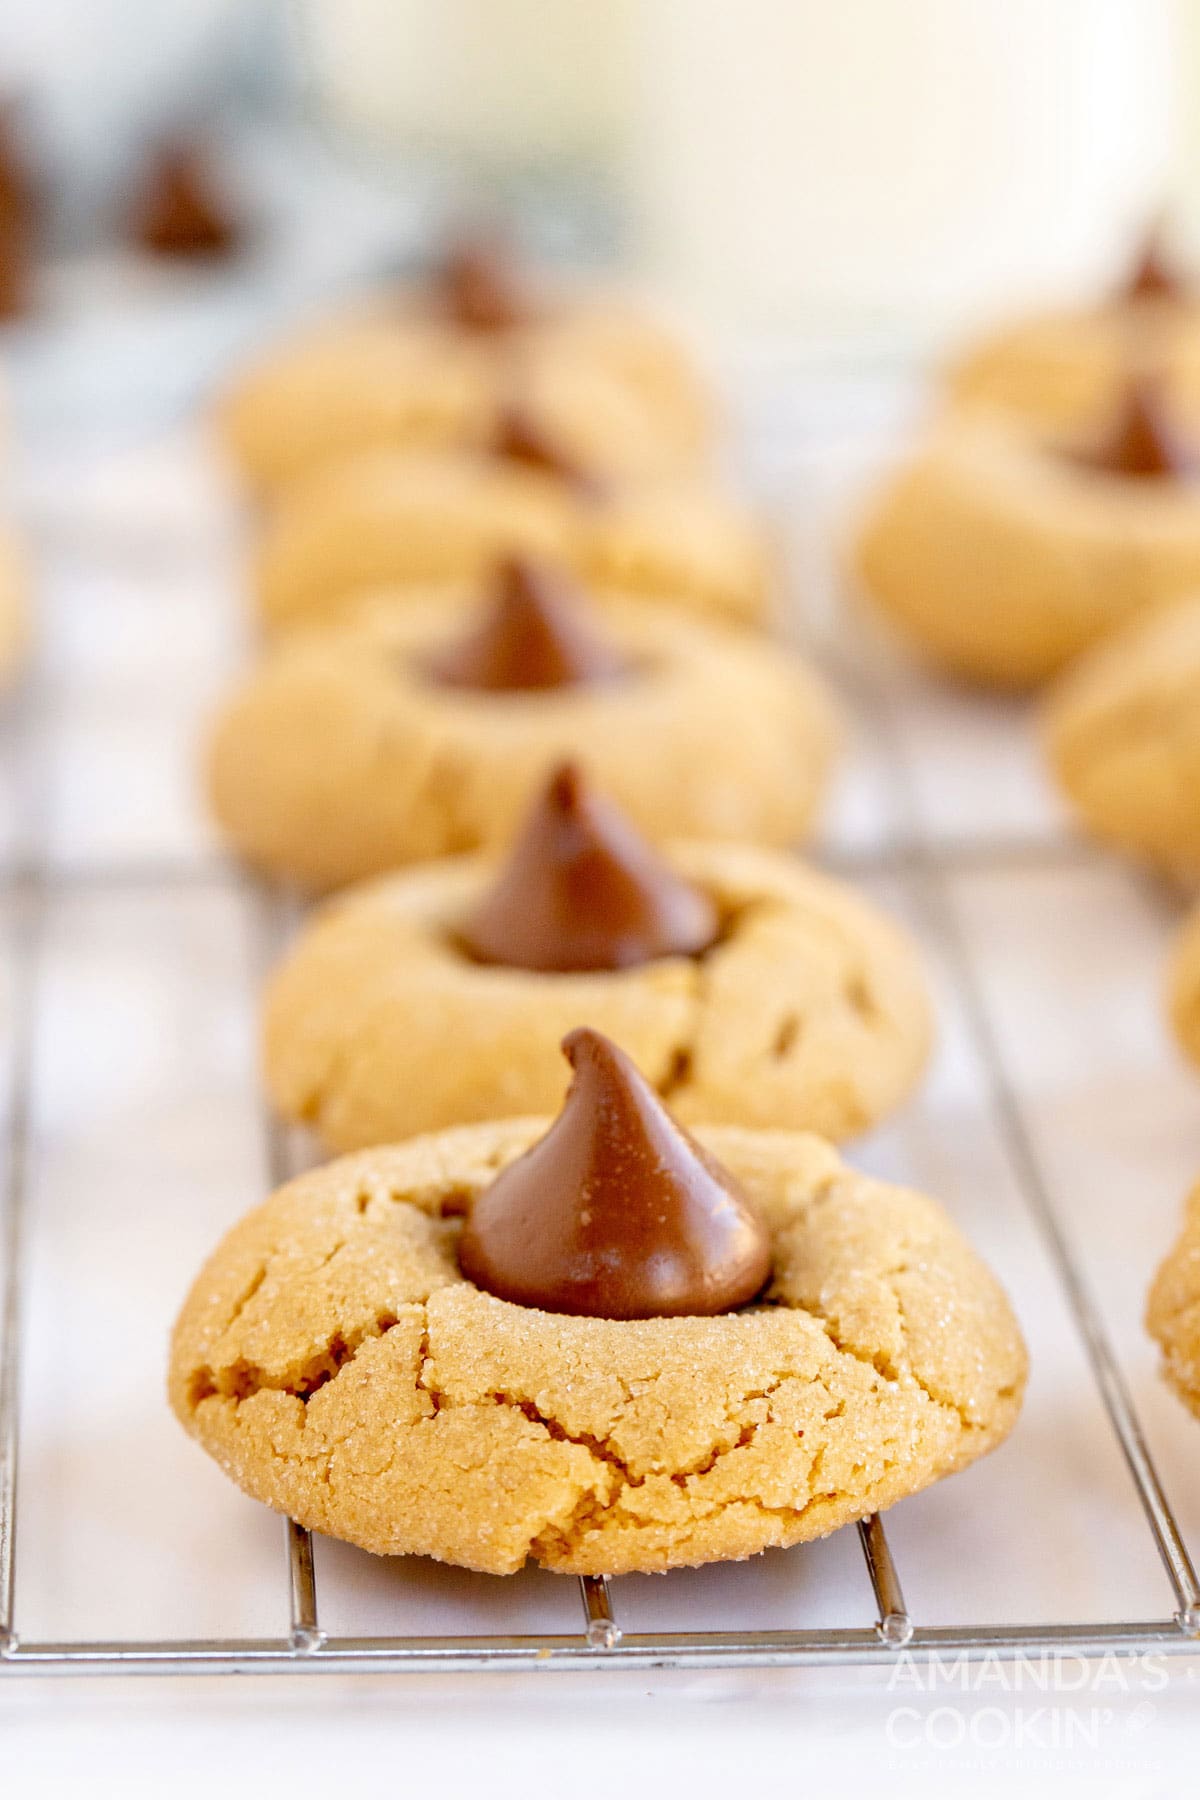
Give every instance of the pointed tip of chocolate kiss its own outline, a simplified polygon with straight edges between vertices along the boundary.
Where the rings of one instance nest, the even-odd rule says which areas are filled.
[[[510,1302],[551,1312],[621,1320],[724,1314],[750,1302],[761,1292],[771,1273],[771,1245],[765,1222],[734,1178],[677,1124],[627,1055],[599,1031],[578,1027],[562,1043],[574,1074],[562,1111],[541,1140],[505,1169],[474,1203],[459,1242],[459,1264],[466,1277],[485,1291]]]
[[[585,469],[555,435],[519,405],[508,405],[501,411],[490,447],[492,454],[505,461],[555,477],[584,497],[599,498],[603,492],[603,485],[597,476]]]
[[[161,256],[221,256],[236,248],[239,229],[227,205],[217,191],[199,147],[181,142],[169,142],[159,145],[148,162],[135,212],[134,233],[143,247]]]
[[[496,231],[476,231],[453,242],[443,256],[437,277],[437,290],[443,310],[453,322],[466,331],[488,334],[509,331],[528,322],[534,311],[516,273],[513,253]]]
[[[1177,299],[1182,297],[1185,290],[1183,282],[1163,252],[1160,232],[1156,229],[1150,232],[1143,244],[1122,290],[1122,297],[1129,300],[1162,299]]]
[[[1117,475],[1141,479],[1188,479],[1197,473],[1197,454],[1176,430],[1162,401],[1159,384],[1143,376],[1128,380],[1111,423],[1099,442],[1089,447],[1083,458],[1089,466]]]
[[[574,763],[560,764],[531,808],[499,875],[460,931],[459,942],[478,962],[550,973],[578,973],[629,968],[668,956],[696,956],[715,943],[721,922],[711,898],[676,875],[613,803],[592,788]]]
[[[584,596],[561,570],[524,558],[510,558],[497,567],[483,616],[464,638],[427,658],[428,673],[442,685],[485,691],[516,692],[559,688],[608,681],[628,671],[628,660],[592,625]]]

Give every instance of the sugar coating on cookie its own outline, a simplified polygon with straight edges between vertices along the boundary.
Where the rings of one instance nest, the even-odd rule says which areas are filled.
[[[628,678],[537,695],[460,693],[437,686],[421,673],[439,644],[461,629],[462,607],[448,614],[435,600],[359,621],[350,629],[291,637],[269,656],[221,712],[209,751],[209,783],[214,812],[233,845],[254,864],[315,887],[329,887],[426,858],[497,846],[510,838],[535,788],[563,758],[578,757],[645,834],[656,840],[681,833],[787,844],[801,839],[815,817],[840,736],[834,708],[819,680],[793,654],[736,633],[618,603],[602,607],[604,626],[632,666]]]
[[[889,478],[870,505],[856,547],[856,571],[866,595],[921,656],[955,676],[1002,689],[1023,689],[1043,683],[1127,620],[1200,587],[1200,484],[1138,480],[1087,468],[1077,453],[1083,440],[1051,442],[994,419],[950,418]]]
[[[775,1271],[763,1303],[721,1317],[615,1320],[551,1315],[484,1295],[460,1277],[454,1249],[460,1218],[499,1171],[545,1132],[544,1119],[469,1127],[341,1160],[282,1189],[226,1236],[197,1279],[173,1335],[169,1395],[181,1422],[245,1491],[306,1525],[383,1554],[420,1553],[486,1572],[513,1573],[529,1558],[562,1572],[615,1574],[730,1559],[824,1535],[962,1468],[1006,1437],[1020,1407],[1027,1362],[1018,1327],[1000,1287],[935,1203],[849,1171],[820,1139],[785,1133],[708,1129],[697,1134],[767,1216]]]
[[[1097,838],[1164,871],[1189,878],[1200,872],[1200,600],[1191,598],[1133,624],[1079,663],[1056,688],[1044,717],[1044,739],[1051,768],[1086,830]]]
[[[863,1132],[903,1100],[924,1067],[931,1035],[931,1011],[917,953],[901,929],[845,885],[782,855],[739,844],[669,843],[665,853],[670,867],[713,900],[722,923],[717,943],[700,958],[664,956],[632,968],[561,975],[478,965],[460,951],[455,932],[494,876],[494,861],[458,859],[405,872],[329,902],[308,926],[269,983],[264,1004],[263,1061],[270,1094],[285,1117],[313,1125],[331,1149],[355,1149],[462,1122],[556,1108],[567,1080],[558,1040],[583,1017],[622,1043],[680,1120],[811,1129],[839,1141]]]
[[[1158,1270],[1149,1294],[1146,1321],[1148,1330],[1161,1350],[1163,1376],[1188,1408],[1200,1418],[1200,1186],[1189,1195],[1181,1233]]]
[[[696,477],[608,484],[596,493],[583,492],[542,471],[474,451],[419,454],[379,448],[318,472],[288,492],[269,518],[255,554],[252,583],[261,620],[271,631],[336,619],[376,591],[401,607],[434,583],[471,583],[505,554],[552,557],[592,584],[683,611],[735,622],[761,622],[768,601],[769,563],[762,532],[745,511]]]

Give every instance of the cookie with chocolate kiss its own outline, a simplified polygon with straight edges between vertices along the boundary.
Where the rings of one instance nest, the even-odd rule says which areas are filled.
[[[1161,370],[1173,412],[1189,421],[1200,421],[1200,301],[1185,272],[1165,251],[1162,234],[1155,228],[1132,251],[1126,268],[1111,288],[1084,305],[1066,306],[1021,317],[982,338],[947,374],[952,403],[1002,414],[1026,430],[1063,442],[1081,442],[1101,430],[1118,406],[1130,367]]]
[[[233,387],[221,409],[221,431],[237,464],[257,491],[280,493],[294,482],[371,449],[486,450],[507,407],[517,405],[541,417],[584,468],[614,482],[672,479],[702,472],[713,429],[706,387],[672,329],[646,317],[620,293],[522,273],[505,247],[483,237],[458,242],[423,279],[389,287],[278,343]]]
[[[459,1267],[479,1288],[512,1302],[550,1312],[615,1319],[705,1315],[731,1311],[755,1298],[771,1275],[770,1241],[763,1219],[733,1177],[676,1122],[627,1056],[603,1034],[582,1027],[569,1034],[561,1046],[575,1074],[562,1111],[545,1137],[505,1170],[474,1204],[459,1239]]]
[[[711,898],[676,874],[611,802],[586,782],[577,764],[561,764],[536,801],[500,873],[460,929],[459,942],[479,962],[544,972],[562,973],[630,968],[666,956],[695,956],[711,946],[718,934],[719,919]]]
[[[466,635],[425,659],[429,676],[443,686],[494,692],[519,692],[609,681],[627,672],[628,663],[589,620],[586,600],[564,572],[525,558],[510,558],[499,566],[480,620]]]
[[[1027,1362],[1019,1328],[1000,1286],[936,1202],[853,1171],[818,1137],[699,1126],[695,1144],[683,1140],[628,1083],[609,1046],[577,1036],[577,1094],[560,1121],[508,1119],[447,1131],[347,1158],[290,1182],[232,1228],[195,1278],[171,1339],[169,1399],[182,1425],[244,1491],[308,1527],[385,1555],[420,1554],[491,1574],[513,1574],[529,1561],[565,1574],[611,1575],[713,1563],[826,1536],[962,1469],[1003,1440],[1019,1414]],[[495,1297],[464,1277],[454,1237],[463,1214],[465,1247],[514,1179],[543,1219],[526,1264],[553,1297],[564,1265],[584,1269],[566,1300],[602,1298],[608,1313],[632,1296],[631,1317],[559,1312]],[[769,1264],[772,1268],[766,1304],[750,1304]],[[708,1300],[725,1310],[662,1312]],[[578,1212],[586,1190],[594,1219]]]
[[[772,558],[760,518],[704,477],[628,484],[602,474],[533,405],[507,403],[486,442],[458,451],[371,450],[351,457],[309,479],[272,511],[252,550],[251,581],[258,617],[269,631],[337,622],[369,605],[403,608],[442,590],[448,615],[472,604],[499,558],[518,555],[570,568],[599,608],[621,601],[740,625],[763,621],[772,588]]]
[[[214,731],[209,767],[213,807],[235,846],[261,865],[313,886],[327,887],[439,856],[510,845],[547,773],[565,759],[578,759],[652,842],[675,836],[797,844],[813,820],[839,740],[837,715],[819,679],[788,648],[639,606],[613,602],[589,619],[567,578],[547,563],[510,564],[495,581],[486,616],[465,635],[440,593],[420,605],[365,607],[345,628],[292,633],[266,655],[225,705]]]
[[[950,413],[933,428],[907,464],[889,474],[866,518],[856,554],[861,586],[926,659],[957,677],[995,688],[1022,689],[1042,684],[1126,625],[1200,588],[1200,427],[1191,443],[1158,361],[1138,358],[1125,365],[1104,418],[1090,429],[1042,436],[985,411]]]

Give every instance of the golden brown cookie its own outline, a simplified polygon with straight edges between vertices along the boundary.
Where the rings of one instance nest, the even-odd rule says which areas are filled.
[[[737,1558],[824,1535],[967,1465],[1005,1438],[1018,1413],[1027,1365],[1020,1332],[1001,1289],[935,1202],[854,1173],[817,1137],[713,1128],[699,1135],[767,1216],[775,1275],[761,1302],[718,1317],[611,1319],[549,1314],[484,1294],[461,1277],[454,1254],[461,1216],[501,1170],[545,1131],[545,1120],[471,1126],[341,1160],[283,1188],[229,1233],[198,1277],[176,1327],[171,1355],[170,1400],[182,1423],[246,1492],[309,1526],[382,1554],[424,1554],[486,1572],[513,1573],[530,1557],[555,1571],[614,1574]]]
[[[1100,421],[1116,400],[1128,370],[1155,371],[1167,378],[1174,403],[1195,425],[1200,422],[1200,304],[1171,254],[1157,223],[1137,247],[1118,287],[1091,305],[1065,308],[1022,319],[982,340],[949,374],[951,400],[960,405],[1002,411],[1041,430],[1071,434]]]
[[[1125,620],[1200,586],[1200,486],[1184,481],[1138,480],[1091,467],[1078,456],[999,420],[954,418],[945,421],[889,481],[874,501],[857,545],[857,571],[868,596],[923,658],[954,675],[999,689],[1039,685]]]
[[[424,449],[488,443],[504,410],[518,403],[594,472],[614,477],[641,477],[689,468],[702,459],[710,434],[709,411],[700,380],[670,333],[617,300],[556,298],[539,318],[502,332],[465,332],[418,298],[395,296],[303,331],[264,356],[225,396],[216,423],[226,451],[254,489],[271,492],[350,454],[378,446]]]
[[[1087,831],[1099,839],[1166,872],[1191,879],[1200,873],[1200,600],[1191,599],[1133,624],[1085,658],[1056,688],[1044,717],[1044,737],[1051,768]]]
[[[1163,1376],[1192,1412],[1200,1418],[1200,1186],[1189,1195],[1181,1234],[1159,1268],[1149,1294],[1146,1323],[1161,1352]]]
[[[1053,312],[1027,319],[994,334],[965,355],[947,376],[948,395],[955,407],[1003,414],[1038,433],[1074,434],[1099,422],[1113,405],[1130,364],[1162,370],[1177,410],[1200,429],[1200,304],[1151,297],[1132,304]]]
[[[846,886],[778,853],[737,845],[696,842],[671,845],[669,865],[715,901],[723,925],[716,945],[700,957],[667,956],[630,968],[564,973],[481,965],[461,949],[457,930],[494,877],[494,863],[479,858],[457,859],[412,870],[348,894],[327,905],[306,928],[268,987],[264,1020],[264,1064],[268,1088],[283,1116],[312,1124],[332,1150],[359,1148],[462,1122],[555,1109],[568,1079],[558,1041],[582,1018],[621,1042],[681,1120],[811,1129],[839,1141],[866,1129],[909,1093],[925,1061],[931,1034],[930,1008],[916,953],[902,932]]]
[[[15,540],[5,532],[0,532],[0,688],[7,687],[15,680],[25,660],[29,633],[28,600],[28,576],[24,556]]]
[[[1176,935],[1169,960],[1167,982],[1167,1009],[1175,1039],[1190,1061],[1200,1067],[1200,909],[1195,909]]]
[[[401,605],[432,583],[471,583],[502,555],[552,556],[600,588],[618,588],[628,596],[734,622],[760,622],[766,611],[770,575],[763,532],[748,515],[700,479],[679,477],[588,491],[516,462],[467,450],[421,454],[385,448],[362,454],[295,484],[272,513],[255,553],[252,581],[260,619],[270,630],[336,618],[377,588]]]
[[[630,602],[605,604],[603,624],[630,668],[612,680],[533,693],[486,693],[442,687],[426,673],[459,603],[434,602],[360,619],[346,629],[294,634],[268,657],[221,712],[209,755],[209,785],[215,815],[235,849],[264,869],[314,887],[333,887],[410,862],[500,845],[509,837],[538,782],[564,757],[577,756],[647,835],[737,838],[783,845],[802,839],[816,813],[839,737],[834,711],[822,685],[803,663],[781,648],[680,617],[659,617]]]

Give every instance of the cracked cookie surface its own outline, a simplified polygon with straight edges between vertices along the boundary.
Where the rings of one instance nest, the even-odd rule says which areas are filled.
[[[756,623],[765,614],[769,582],[764,535],[745,511],[696,478],[610,486],[596,494],[580,493],[560,478],[501,459],[464,453],[432,456],[377,449],[322,472],[292,490],[270,517],[255,556],[253,579],[260,619],[271,630],[338,618],[376,588],[402,606],[431,583],[471,583],[508,555],[553,559],[587,581],[649,602],[731,622]]]
[[[1200,1418],[1200,1185],[1190,1194],[1180,1235],[1159,1268],[1152,1285],[1148,1301],[1146,1323],[1162,1354],[1162,1375],[1187,1407]]]
[[[1044,719],[1044,738],[1053,772],[1086,829],[1097,838],[1168,873],[1192,880],[1200,873],[1200,600],[1190,599],[1132,625],[1073,668],[1054,693]]]
[[[716,946],[699,958],[672,955],[631,969],[566,975],[480,965],[459,950],[454,933],[493,875],[483,859],[458,859],[389,878],[329,903],[305,931],[269,985],[264,1016],[264,1064],[268,1088],[284,1116],[313,1124],[330,1148],[346,1151],[464,1122],[557,1109],[568,1079],[559,1040],[582,1019],[620,1042],[681,1120],[811,1129],[839,1141],[866,1129],[905,1097],[923,1066],[931,1034],[930,1011],[916,953],[901,930],[847,887],[787,857],[738,845],[687,843],[669,848],[670,865],[714,900],[724,925]]]
[[[1023,1342],[1004,1293],[937,1204],[850,1171],[820,1138],[712,1127],[697,1134],[762,1208],[773,1240],[774,1277],[761,1302],[726,1316],[618,1321],[547,1314],[484,1295],[459,1275],[454,1248],[460,1218],[496,1173],[544,1132],[548,1120],[519,1120],[460,1129],[345,1158],[286,1186],[231,1231],[198,1276],[174,1331],[169,1396],[183,1425],[245,1491],[310,1527],[383,1554],[420,1553],[485,1572],[512,1573],[530,1558],[561,1572],[611,1574],[733,1559],[823,1535],[948,1475],[999,1444],[1017,1418],[1027,1369]]]
[[[857,574],[874,605],[926,660],[961,678],[1004,689],[1035,687],[1129,620],[1200,587],[1200,489],[1186,483],[1129,480],[1078,466],[1048,443],[999,420],[951,418],[886,483],[869,510],[857,547]]]
[[[786,845],[802,838],[816,814],[839,737],[834,709],[821,683],[796,656],[737,632],[678,618],[656,617],[628,602],[607,608],[605,631],[630,662],[629,674],[618,679],[533,693],[486,693],[440,687],[423,673],[425,659],[456,628],[434,604],[362,618],[354,626],[295,634],[265,659],[220,715],[209,754],[210,793],[217,818],[237,850],[264,869],[321,889],[414,862],[505,843],[551,767],[574,757],[649,838],[688,834]]]

